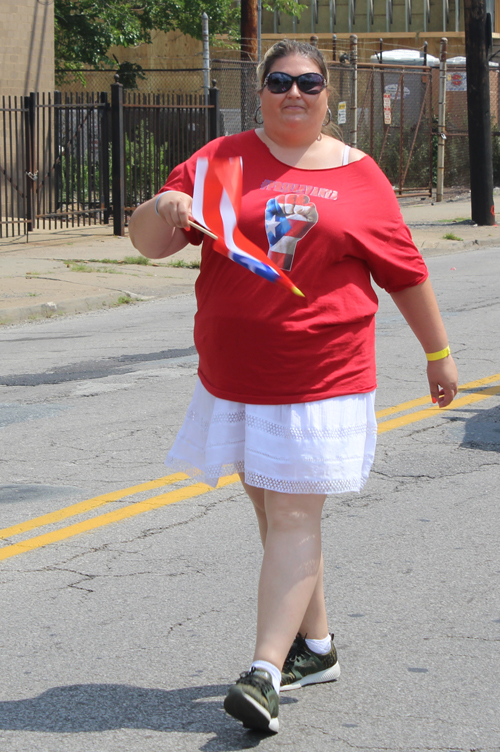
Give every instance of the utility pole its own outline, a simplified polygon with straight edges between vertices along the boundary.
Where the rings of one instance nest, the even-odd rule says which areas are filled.
[[[471,218],[477,225],[492,225],[496,224],[493,196],[493,174],[488,53],[488,48],[491,44],[491,17],[486,12],[486,0],[465,0],[465,29],[468,121],[471,197]]]
[[[241,20],[240,24],[241,40],[241,61],[256,61],[258,54],[257,44],[258,28],[258,0],[241,0]]]
[[[256,108],[255,63],[258,57],[258,45],[257,41],[258,29],[258,0],[241,0],[241,21],[240,25],[241,41],[240,55],[241,63],[241,125],[242,131],[251,128],[254,123],[254,115]]]

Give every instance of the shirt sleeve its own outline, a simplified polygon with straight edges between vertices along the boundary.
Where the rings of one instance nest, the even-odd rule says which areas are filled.
[[[365,195],[364,208],[364,221],[360,222],[356,236],[359,252],[367,264],[375,283],[390,293],[396,292],[422,283],[428,278],[428,272],[424,259],[414,243],[409,229],[403,219],[398,202],[391,184],[376,163],[370,158],[366,165],[371,174],[367,183],[369,187],[369,195]]]
[[[389,293],[393,293],[422,283],[428,278],[428,271],[424,260],[413,242],[410,231],[402,219],[400,223],[389,239],[379,248],[373,250],[370,254],[370,269],[375,282]]]
[[[171,172],[165,184],[158,193],[159,194],[170,190],[181,191],[193,197],[195,164],[192,157],[186,161],[176,166]],[[182,229],[189,243],[193,245],[200,245],[204,239],[204,234],[190,226],[190,230]]]

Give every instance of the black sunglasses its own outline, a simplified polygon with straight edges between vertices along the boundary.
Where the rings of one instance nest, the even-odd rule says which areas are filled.
[[[326,86],[326,81],[322,74],[313,72],[309,73],[305,73],[298,76],[292,76],[283,72],[271,72],[265,79],[264,84],[271,93],[284,93],[290,90],[295,81],[300,91],[307,94],[319,94]]]

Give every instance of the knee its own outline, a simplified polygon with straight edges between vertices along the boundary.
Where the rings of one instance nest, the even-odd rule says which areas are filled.
[[[265,498],[265,510],[268,522],[275,530],[279,530],[284,532],[296,529],[319,528],[321,523],[321,513],[324,499],[319,497],[307,499],[299,495],[268,492]]]

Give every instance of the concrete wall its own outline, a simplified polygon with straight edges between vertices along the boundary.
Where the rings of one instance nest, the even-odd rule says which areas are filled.
[[[0,0],[0,95],[25,95],[33,91],[52,91],[54,87],[54,5],[52,0]]]

